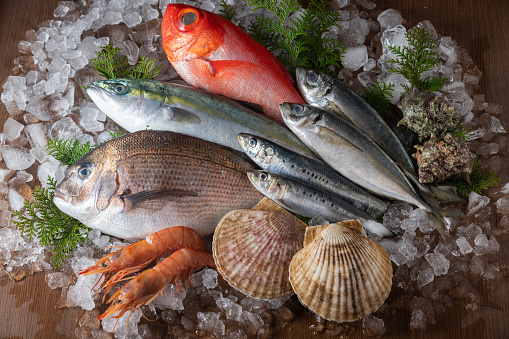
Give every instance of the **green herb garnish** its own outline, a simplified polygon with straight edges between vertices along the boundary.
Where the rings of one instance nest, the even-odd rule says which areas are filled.
[[[225,18],[230,21],[231,21],[236,14],[236,11],[233,5],[231,5],[227,4],[225,0],[222,0],[220,6],[221,4],[221,7],[219,11],[221,16]]]
[[[496,171],[492,171],[490,167],[483,167],[477,158],[473,163],[472,171],[469,176],[472,186],[469,186],[464,179],[454,180],[446,180],[438,185],[457,186],[458,192],[466,196],[468,196],[471,191],[481,195],[483,190],[486,190],[487,188],[496,186],[501,183],[501,178],[497,176]]]
[[[56,181],[54,178],[48,177],[48,188],[36,187],[33,194],[34,201],[25,201],[25,211],[13,211],[15,217],[13,222],[23,235],[27,236],[30,241],[35,237],[39,239],[42,246],[51,246],[50,251],[52,254],[51,261],[56,269],[63,264],[70,253],[86,240],[90,229],[77,220],[60,211],[53,202],[53,198]]]
[[[366,91],[363,97],[379,114],[383,114],[391,104],[390,98],[392,98],[392,92],[394,89],[394,84],[388,83],[383,83],[377,82],[376,85],[366,87]]]
[[[274,13],[275,17],[269,18],[257,17],[249,25],[248,32],[253,38],[272,52],[275,52],[280,60],[290,73],[294,74],[295,68],[301,66],[332,74],[331,67],[341,67],[341,55],[345,52],[342,44],[335,39],[325,36],[325,32],[332,26],[336,26],[341,19],[340,14],[336,11],[328,11],[324,8],[332,2],[311,0],[307,9],[303,9],[297,0],[247,0],[249,5],[255,9],[266,9]],[[291,17],[295,12],[299,12],[296,16]]]
[[[402,75],[410,81],[411,87],[404,85],[405,90],[416,87],[433,91],[439,91],[448,80],[447,78],[439,76],[434,76],[422,78],[422,73],[430,70],[442,62],[438,56],[437,47],[438,42],[433,38],[432,34],[422,28],[415,28],[405,33],[409,46],[389,46],[389,50],[393,53],[398,56],[397,59],[392,59],[388,61],[399,66],[389,71],[390,72]]]
[[[152,79],[160,73],[162,66],[155,68],[156,60],[142,56],[140,61],[133,67],[130,67],[127,56],[120,57],[116,55],[122,50],[109,42],[100,52],[96,52],[97,57],[90,60],[90,62],[93,66],[93,68],[99,72],[99,74],[108,79],[113,79],[125,77],[143,79]]]
[[[89,141],[84,144],[80,144],[79,140],[72,140],[54,139],[48,141],[47,147],[49,155],[53,156],[55,159],[59,161],[68,168],[83,156],[92,150],[96,146],[92,146]]]

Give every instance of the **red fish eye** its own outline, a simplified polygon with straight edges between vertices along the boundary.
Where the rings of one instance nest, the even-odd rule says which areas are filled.
[[[199,16],[199,12],[196,9],[192,8],[186,8],[184,9],[183,9],[179,12],[177,21],[177,25],[180,30],[187,31],[191,29],[197,24]]]

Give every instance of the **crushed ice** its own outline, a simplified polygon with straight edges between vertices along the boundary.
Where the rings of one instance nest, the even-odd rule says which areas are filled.
[[[0,168],[0,272],[18,280],[33,272],[46,270],[46,280],[50,289],[61,288],[68,306],[78,305],[89,311],[87,321],[82,320],[76,334],[99,336],[102,330],[96,320],[98,300],[93,287],[98,277],[77,276],[78,271],[96,262],[95,252],[103,253],[106,247],[113,245],[109,237],[92,230],[85,247],[80,247],[62,271],[54,272],[45,258],[45,252],[37,240],[28,241],[11,225],[12,211],[23,208],[24,200],[30,197],[27,182],[33,180],[24,169],[35,169],[43,187],[47,187],[48,175],[62,180],[64,168],[44,149],[48,139],[61,138],[102,143],[109,137],[108,131],[116,128],[94,104],[86,100],[81,87],[101,78],[86,65],[108,41],[117,44],[132,64],[142,55],[154,58],[164,67],[157,79],[170,80],[177,77],[160,45],[159,23],[167,5],[175,0],[96,0],[86,7],[83,1],[62,1],[54,11],[55,19],[35,30],[29,30],[17,46],[22,55],[14,60],[17,70],[4,84],[0,99],[10,115],[0,136],[0,160],[4,160],[6,168]],[[424,211],[405,205],[393,205],[384,216],[384,225],[401,235],[398,242],[383,241],[395,266],[394,285],[399,289],[412,290],[410,328],[422,330],[436,322],[436,315],[452,305],[451,297],[465,299],[470,309],[482,309],[483,298],[471,284],[482,278],[486,283],[501,276],[502,266],[492,258],[501,249],[497,238],[509,233],[509,183],[491,195],[483,196],[471,193],[465,211],[469,219],[452,221],[447,242],[439,237]],[[267,311],[287,320],[293,317],[291,310],[283,306],[288,298],[263,302],[223,288],[214,269],[205,269],[193,274],[192,281],[194,288],[181,293],[172,285],[168,285],[150,307],[144,307],[144,314],[158,311],[162,319],[169,324],[173,335],[180,336],[195,329],[219,337],[241,338],[258,333],[269,335]],[[386,61],[394,57],[387,46],[407,46],[402,16],[390,8],[373,20],[366,11],[376,8],[371,0],[334,0],[333,5],[344,20],[325,34],[343,41],[346,48],[342,61],[345,67],[340,74],[357,91],[378,81],[395,83],[392,101],[396,104],[408,81],[401,76],[388,72],[394,65]],[[470,148],[494,169],[501,166],[505,148],[506,127],[498,120],[504,109],[499,105],[485,102],[485,95],[472,95],[482,75],[464,49],[450,37],[442,36],[439,41],[439,53],[445,64],[431,71],[429,75],[444,75],[451,80],[442,88],[468,132]],[[138,325],[142,312],[138,310],[121,318],[114,331],[115,337],[151,337],[148,325]],[[367,335],[380,336],[385,332],[384,321],[375,314],[362,319],[362,329]],[[245,2],[228,1],[237,7],[236,24],[246,27],[253,16],[268,15],[261,10],[251,13]],[[219,1],[199,0],[195,2],[182,1],[217,13]],[[327,333],[333,334],[348,330],[348,326],[327,325]],[[117,319],[102,320],[102,329],[111,333]],[[429,20],[417,24],[437,36]],[[314,328],[325,330],[323,318]],[[495,211],[497,223],[492,222]]]

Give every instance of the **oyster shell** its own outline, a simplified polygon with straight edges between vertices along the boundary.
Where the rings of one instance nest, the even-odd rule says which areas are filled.
[[[288,212],[278,206],[275,211],[257,210],[236,210],[225,215],[216,228],[213,239],[213,255],[218,271],[229,284],[236,289],[252,297],[262,299],[271,299],[294,293],[289,281],[289,273],[288,268],[295,253],[303,247],[304,233],[307,225]],[[254,208],[268,208],[263,203]]]
[[[311,310],[323,318],[339,322],[348,322],[357,320],[375,311],[383,304],[391,289],[393,272],[391,262],[387,253],[382,246],[371,240],[361,234],[362,226],[358,220],[352,220],[343,222],[320,226],[310,227],[306,230],[305,245],[294,257],[290,265],[290,282],[300,301]]]
[[[448,133],[444,138],[438,138],[434,135],[422,146],[413,146],[418,150],[413,156],[417,159],[419,179],[420,183],[439,183],[450,177],[462,174],[466,175],[467,183],[469,180],[467,175],[471,173],[473,162],[473,158],[466,143],[462,143],[459,139]]]
[[[448,102],[446,97],[424,89],[413,88],[404,94],[397,106],[402,110],[403,118],[398,124],[406,125],[411,130],[417,133],[420,141],[428,138],[433,134],[441,137],[446,131],[454,128],[456,124],[454,120],[455,115],[454,108]]]

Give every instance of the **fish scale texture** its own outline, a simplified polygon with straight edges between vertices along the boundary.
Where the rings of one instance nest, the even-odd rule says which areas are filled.
[[[263,196],[250,184],[245,172],[254,168],[253,164],[244,156],[225,147],[183,135],[169,132],[153,131],[140,131],[110,141],[98,147],[77,163],[88,161],[93,163],[104,162],[101,174],[116,172],[116,187],[111,188],[111,182],[89,192],[94,192],[109,189],[115,191],[103,213],[108,218],[97,217],[86,225],[93,228],[105,228],[105,233],[126,238],[140,238],[164,228],[178,225],[193,228],[202,236],[212,233],[220,220],[225,214],[234,209],[253,207]],[[132,205],[126,203],[122,212],[111,215],[107,210],[117,201],[133,201]],[[65,193],[65,178],[58,190]],[[139,192],[150,196],[139,199],[135,198]],[[93,194],[83,190],[88,195],[79,199],[89,199]]]

